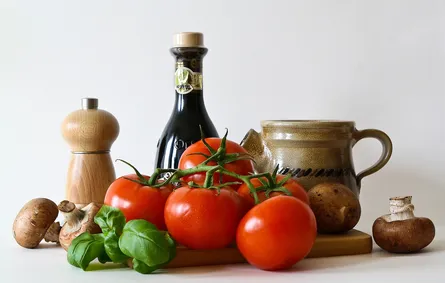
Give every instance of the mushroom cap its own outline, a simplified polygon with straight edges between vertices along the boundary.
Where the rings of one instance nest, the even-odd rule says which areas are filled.
[[[44,198],[35,198],[26,203],[18,213],[13,224],[13,234],[14,238],[19,245],[25,248],[33,248],[37,247],[44,237],[46,232],[56,219],[58,215],[58,209],[56,204],[51,200]]]
[[[429,218],[421,217],[415,217],[404,220],[388,221],[384,217],[378,217],[375,221],[372,228],[374,240],[375,240],[376,244],[384,250],[394,253],[406,253],[417,252],[429,245],[433,240],[435,236],[435,227],[433,223]]]

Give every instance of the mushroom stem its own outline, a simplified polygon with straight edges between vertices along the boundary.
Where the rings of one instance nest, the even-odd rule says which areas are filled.
[[[86,212],[83,210],[78,209],[75,205],[75,204],[67,200],[63,200],[58,206],[59,211],[61,212],[64,217],[67,227],[69,227],[69,230],[73,230],[71,229],[77,230],[79,225],[81,225],[81,221],[84,219]]]
[[[81,209],[77,208],[75,204],[67,200],[63,200],[58,206],[59,211],[61,212],[65,219],[65,223],[60,231],[59,237],[59,241],[62,247],[67,251],[73,239],[84,232],[88,232],[92,234],[100,233],[101,231],[100,227],[94,222],[94,218],[101,206],[101,204],[91,203]]]
[[[410,219],[415,217],[414,212],[414,206],[411,202],[412,198],[412,196],[406,196],[402,197],[394,197],[390,198],[389,202],[390,204],[390,214],[385,216],[385,220],[389,222]]]

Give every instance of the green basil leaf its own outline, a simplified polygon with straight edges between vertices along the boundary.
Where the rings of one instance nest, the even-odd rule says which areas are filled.
[[[67,259],[70,264],[76,267],[80,268],[80,266],[75,259],[74,255],[72,253],[74,252],[71,252],[71,255],[68,249]],[[71,244],[70,247],[72,246]]]
[[[170,249],[169,244],[165,236],[165,232],[157,229],[155,225],[145,220],[138,219],[129,221],[125,226],[122,234],[119,239],[119,248],[124,254],[140,261],[151,267],[166,263],[170,257]]]
[[[165,232],[165,237],[167,241],[169,248],[169,259],[164,265],[172,261],[176,256],[177,247],[176,243],[172,237],[170,236],[168,232]]]
[[[106,248],[103,253],[98,256],[98,261],[103,264],[107,263],[108,262],[112,262],[111,258],[107,255],[106,250]]]
[[[125,225],[126,221],[124,214],[117,208],[105,205],[103,205],[94,218],[94,222],[99,225],[105,237],[110,231],[115,230],[117,235],[120,236]]]
[[[74,266],[82,268],[84,270],[86,270],[90,262],[97,258],[101,257],[103,259],[102,255],[105,253],[104,244],[104,239],[102,234],[90,234],[86,232],[80,235],[73,240],[68,250],[67,256],[68,262]]]
[[[175,242],[166,231],[165,233],[165,237],[168,243],[169,247],[170,256],[168,261],[162,264],[161,264],[154,266],[149,266],[147,265],[143,262],[136,259],[133,259],[133,269],[138,272],[144,274],[148,274],[153,272],[161,268],[170,262],[176,255],[176,244]]]
[[[151,267],[147,265],[143,262],[139,260],[135,259],[133,259],[133,269],[138,272],[144,274],[149,274],[153,272],[158,269],[159,269],[160,266],[155,266]]]
[[[104,243],[105,251],[107,255],[108,255],[112,262],[117,263],[121,263],[125,262],[128,258],[125,254],[123,254],[119,247],[119,238],[114,230],[112,230],[105,236]]]

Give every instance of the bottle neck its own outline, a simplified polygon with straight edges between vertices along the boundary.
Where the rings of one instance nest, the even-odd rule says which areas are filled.
[[[176,111],[190,110],[194,111],[205,110],[203,95],[203,81],[202,64],[204,56],[207,54],[207,48],[203,47],[175,47],[170,49],[171,53],[175,58],[175,66],[174,81],[176,97],[175,106]]]
[[[180,94],[176,92],[175,102],[174,109],[177,112],[181,112],[185,110],[190,111],[196,112],[197,113],[201,112],[206,111],[202,91],[199,92],[197,91],[192,93],[186,94]]]

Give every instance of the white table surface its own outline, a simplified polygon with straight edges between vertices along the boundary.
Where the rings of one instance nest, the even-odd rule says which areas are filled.
[[[445,227],[436,227],[436,236],[432,244],[420,253],[407,255],[395,255],[384,252],[375,245],[372,254],[363,255],[310,259],[306,259],[300,262],[291,270],[279,272],[268,272],[257,269],[247,264],[203,267],[195,268],[181,268],[165,270],[158,274],[143,275],[129,269],[124,268],[90,271],[84,271],[69,265],[66,259],[66,253],[62,248],[47,244],[42,244],[39,249],[30,250],[19,247],[10,235],[1,235],[0,266],[0,282],[5,283],[15,282],[75,283],[122,282],[206,282],[212,283],[221,282],[294,282],[298,283],[311,282],[404,282],[445,282]]]

